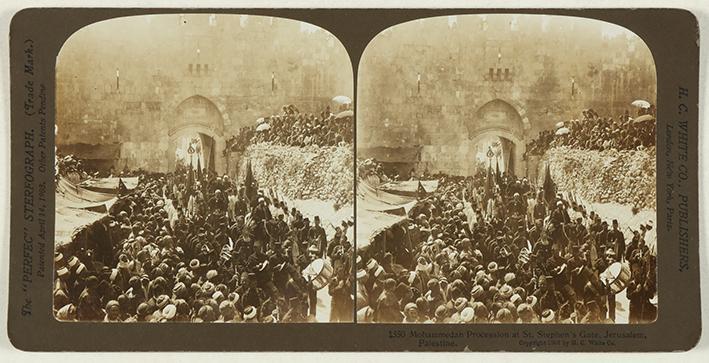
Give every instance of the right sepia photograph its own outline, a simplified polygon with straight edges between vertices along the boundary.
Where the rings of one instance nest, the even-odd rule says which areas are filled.
[[[363,53],[358,71],[356,145],[357,168],[356,205],[356,306],[358,323],[642,324],[654,322],[658,314],[656,220],[656,72],[652,54],[641,38],[621,26],[597,20],[574,17],[538,15],[490,14],[427,18],[396,25],[375,36]]]

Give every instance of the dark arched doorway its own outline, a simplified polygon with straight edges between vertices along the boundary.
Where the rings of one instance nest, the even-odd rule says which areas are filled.
[[[201,167],[221,174],[225,172],[226,166],[223,155],[225,145],[224,134],[224,124],[222,116],[215,104],[203,96],[195,95],[184,100],[175,109],[169,131],[168,167],[170,171],[174,170],[178,162],[188,167],[191,163],[196,168],[198,159]]]
[[[491,165],[494,169],[498,164],[501,171],[507,171],[519,176],[525,175],[525,167],[522,161],[524,150],[524,124],[522,118],[516,109],[508,103],[500,99],[496,99],[485,104],[477,110],[474,118],[467,123],[468,135],[475,148],[477,162]]]

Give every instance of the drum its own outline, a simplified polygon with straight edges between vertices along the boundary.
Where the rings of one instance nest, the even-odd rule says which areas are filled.
[[[312,283],[314,289],[319,290],[327,286],[331,280],[334,272],[333,268],[327,260],[323,259],[315,259],[301,272],[304,278]]]
[[[609,286],[610,290],[613,294],[617,294],[625,289],[630,279],[630,270],[629,265],[619,262],[615,262],[608,267],[600,276],[601,281],[607,286]]]

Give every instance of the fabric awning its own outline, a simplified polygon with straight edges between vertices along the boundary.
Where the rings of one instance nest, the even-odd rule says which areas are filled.
[[[63,207],[57,207],[55,211],[55,226],[54,230],[55,248],[72,242],[72,237],[75,232],[76,231],[83,227],[91,224],[103,218],[106,214],[104,213],[94,212],[86,209],[82,209]]]
[[[391,182],[385,183],[377,187],[377,189],[395,194],[414,197],[418,196],[418,189],[419,181],[427,193],[431,193],[437,190],[439,184],[438,180],[409,180],[407,181],[403,181]]]
[[[79,184],[79,186],[89,190],[103,193],[114,194],[118,193],[118,187],[119,179],[121,179],[128,190],[134,189],[138,184],[138,177],[126,177],[122,178],[114,177],[107,178],[103,178],[89,179],[84,181]]]
[[[396,224],[406,219],[409,212],[418,202],[415,197],[399,195],[380,190],[371,185],[367,180],[360,180],[357,186],[357,221],[356,238],[358,248],[363,248],[369,246],[371,242],[378,234]]]
[[[107,211],[116,199],[116,195],[111,193],[104,193],[90,190],[72,183],[67,179],[60,177],[56,184],[56,192],[55,203],[57,208],[63,207],[79,209],[84,209],[96,211]]]
[[[397,215],[381,212],[359,210],[359,205],[358,207],[356,235],[357,247],[359,249],[365,248],[370,245],[372,240],[380,233],[386,230],[392,226],[406,219],[406,215]]]

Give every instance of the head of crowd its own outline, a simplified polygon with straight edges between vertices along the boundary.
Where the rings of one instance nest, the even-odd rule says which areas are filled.
[[[481,170],[477,175],[466,177],[437,174],[424,177],[439,179],[439,187],[435,192],[420,196],[406,219],[375,236],[366,249],[359,249],[356,264],[357,293],[356,300],[358,322],[423,323],[611,323],[616,320],[614,305],[616,293],[625,294],[629,301],[629,323],[652,322],[656,315],[656,306],[651,302],[656,292],[655,256],[643,239],[652,228],[652,221],[643,224],[628,237],[622,231],[627,228],[616,220],[608,221],[573,198],[535,185],[526,179],[503,173],[492,178],[489,171]],[[606,278],[611,265],[619,279]]]
[[[525,156],[530,155],[543,155],[548,149],[563,146],[567,146],[578,149],[599,150],[641,150],[656,146],[656,137],[655,106],[644,109],[640,108],[635,119],[630,116],[628,111],[616,118],[599,116],[593,109],[583,110],[581,119],[572,119],[568,121],[558,123],[556,128],[540,131],[537,138],[527,144]],[[647,115],[652,117],[642,117]]]
[[[236,151],[242,151],[250,144],[268,142],[273,144],[298,147],[315,146],[322,147],[351,145],[353,141],[353,117],[349,115],[333,114],[329,106],[318,114],[301,112],[295,105],[284,105],[279,114],[268,116],[258,120],[257,124],[241,128],[239,132],[227,142],[227,150]]]
[[[330,321],[352,321],[351,272],[353,219],[349,219],[326,231],[319,216],[307,216],[253,183],[243,184],[206,170],[196,173],[182,168],[170,174],[130,173],[139,176],[138,186],[132,190],[119,186],[119,197],[105,217],[76,231],[71,242],[56,249],[55,256],[54,314],[61,321],[147,322],[240,322],[263,323],[316,321],[317,300],[312,281],[301,272],[316,259],[328,260],[333,272],[326,290],[332,298]]]

